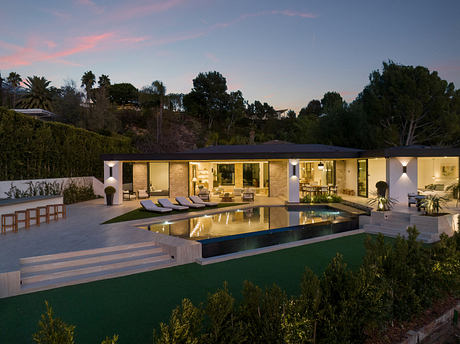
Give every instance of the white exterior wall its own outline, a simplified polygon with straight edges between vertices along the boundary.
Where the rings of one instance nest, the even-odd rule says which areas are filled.
[[[389,197],[390,197],[396,200],[400,203],[407,203],[407,193],[417,193],[417,158],[403,157],[398,157],[396,158],[390,158],[386,159],[387,182],[389,186]],[[403,166],[407,165],[407,173],[403,174]]]
[[[113,204],[118,205],[123,203],[123,179],[122,174],[123,168],[123,162],[117,161],[104,161],[104,188],[108,186],[112,186],[116,189],[116,193],[114,195]],[[110,167],[112,167],[112,177],[110,177]]]
[[[344,188],[352,190],[354,190],[357,195],[357,159],[351,159],[349,160],[345,160],[345,186]]]
[[[0,181],[0,198],[7,198],[6,192],[9,192],[12,185],[23,191],[27,190],[29,186],[27,183],[32,182],[35,184],[42,182],[52,183],[57,182],[65,187],[65,185],[72,181],[79,183],[88,183],[92,184],[93,188],[95,194],[99,196],[104,196],[104,188],[103,184],[96,178],[91,176],[89,177],[56,178],[42,179],[16,180],[10,181]]]
[[[299,175],[300,173],[299,168],[300,168],[298,159],[290,159],[288,165],[288,172],[289,197],[288,201],[291,203],[298,203],[299,201]],[[296,170],[294,175],[294,169]]]

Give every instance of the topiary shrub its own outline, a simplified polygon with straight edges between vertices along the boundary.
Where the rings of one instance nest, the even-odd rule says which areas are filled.
[[[376,184],[377,191],[377,195],[380,197],[386,197],[386,195],[388,188],[388,184],[384,181],[378,181]]]
[[[104,190],[105,194],[108,195],[114,195],[116,193],[116,189],[115,188],[111,186],[107,186]]]

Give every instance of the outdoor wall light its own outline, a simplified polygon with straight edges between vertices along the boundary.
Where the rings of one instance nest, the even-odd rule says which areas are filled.
[[[293,176],[296,176],[296,171],[297,173],[296,169],[296,165],[293,165]]]
[[[403,174],[407,174],[407,167],[405,164],[403,167],[402,165],[402,170]]]
[[[113,168],[111,165],[109,168],[109,176],[112,177],[113,177]]]

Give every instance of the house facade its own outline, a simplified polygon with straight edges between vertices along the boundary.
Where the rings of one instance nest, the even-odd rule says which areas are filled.
[[[104,184],[114,186],[117,191],[114,198],[114,204],[121,204],[123,200],[123,190],[128,188],[135,192],[145,190],[152,196],[174,197],[197,194],[202,190],[208,190],[211,195],[226,193],[236,194],[250,188],[256,195],[280,198],[293,203],[299,202],[300,198],[317,190],[359,197],[370,198],[376,193],[375,184],[379,181],[386,181],[389,186],[389,196],[402,203],[407,201],[407,194],[430,190],[444,194],[448,186],[459,182],[459,166],[460,148],[448,148],[421,146],[394,147],[377,150],[365,150],[315,144],[277,144],[213,146],[181,153],[157,154],[106,154],[101,157],[104,162]],[[123,187],[123,165],[132,165],[132,183]]]

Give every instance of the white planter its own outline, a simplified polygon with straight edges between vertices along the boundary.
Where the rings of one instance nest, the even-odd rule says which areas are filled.
[[[439,234],[444,233],[450,236],[453,235],[456,226],[454,221],[457,217],[452,214],[445,214],[447,215],[437,216],[415,215],[411,215],[410,220],[410,226],[416,226],[417,230],[422,234],[424,233],[431,234]]]

